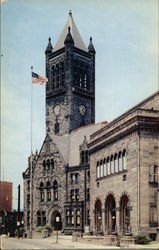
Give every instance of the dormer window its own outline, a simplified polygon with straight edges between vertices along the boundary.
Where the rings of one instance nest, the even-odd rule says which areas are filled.
[[[83,150],[81,153],[81,164],[87,164],[89,160],[89,157],[88,150]]]

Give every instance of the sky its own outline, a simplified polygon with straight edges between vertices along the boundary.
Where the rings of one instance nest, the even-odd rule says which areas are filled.
[[[47,46],[49,37],[52,37],[52,44],[54,47],[68,19],[69,10],[71,9],[73,14],[73,18],[87,48],[90,36],[92,36],[94,46],[96,50],[96,122],[107,120],[109,122],[123,113],[159,89],[158,87],[158,0],[80,0],[76,1],[72,0],[2,0],[1,3],[1,180],[9,181],[13,182],[13,206],[17,210],[17,187],[19,183],[22,189],[21,200],[22,208],[23,206],[23,183],[22,172],[26,171],[28,158],[31,150],[31,66],[33,66],[35,72],[45,76],[45,50]],[[45,86],[33,86],[33,151],[41,148],[45,135]]]

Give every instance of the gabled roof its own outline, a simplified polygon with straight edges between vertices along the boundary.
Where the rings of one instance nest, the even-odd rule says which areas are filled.
[[[64,42],[68,32],[68,28],[70,25],[70,29],[72,37],[74,41],[74,46],[82,50],[87,51],[88,51],[85,46],[83,41],[77,28],[75,24],[72,16],[72,12],[70,10],[69,15],[69,17],[67,22],[57,42],[53,50],[53,52],[54,52],[64,47]]]

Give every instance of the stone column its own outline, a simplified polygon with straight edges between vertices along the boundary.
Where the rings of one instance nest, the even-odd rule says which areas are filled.
[[[117,202],[116,213],[116,233],[119,234],[120,234],[120,208],[118,203]]]

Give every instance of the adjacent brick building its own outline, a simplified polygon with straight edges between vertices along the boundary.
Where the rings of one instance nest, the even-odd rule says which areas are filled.
[[[57,228],[63,231],[84,231],[85,226],[90,226],[90,230],[95,234],[113,235],[130,234],[136,235],[142,233],[150,234],[154,238],[156,237],[159,218],[158,168],[159,164],[159,92],[154,94],[110,123],[106,122],[95,124],[95,50],[91,39],[87,50],[82,40],[70,12],[68,21],[57,43],[53,49],[50,37],[46,52],[46,75],[49,79],[46,85],[46,136],[40,151],[33,154],[32,206],[33,212],[31,218],[30,193],[30,168],[31,156],[28,160],[28,167],[23,174],[24,182],[24,211],[25,229],[30,231],[30,220],[33,230],[38,226],[49,224],[56,228],[56,217],[61,218]]]
[[[12,212],[12,208],[13,194],[13,184],[10,182],[4,181],[0,181],[0,211],[11,212]]]

